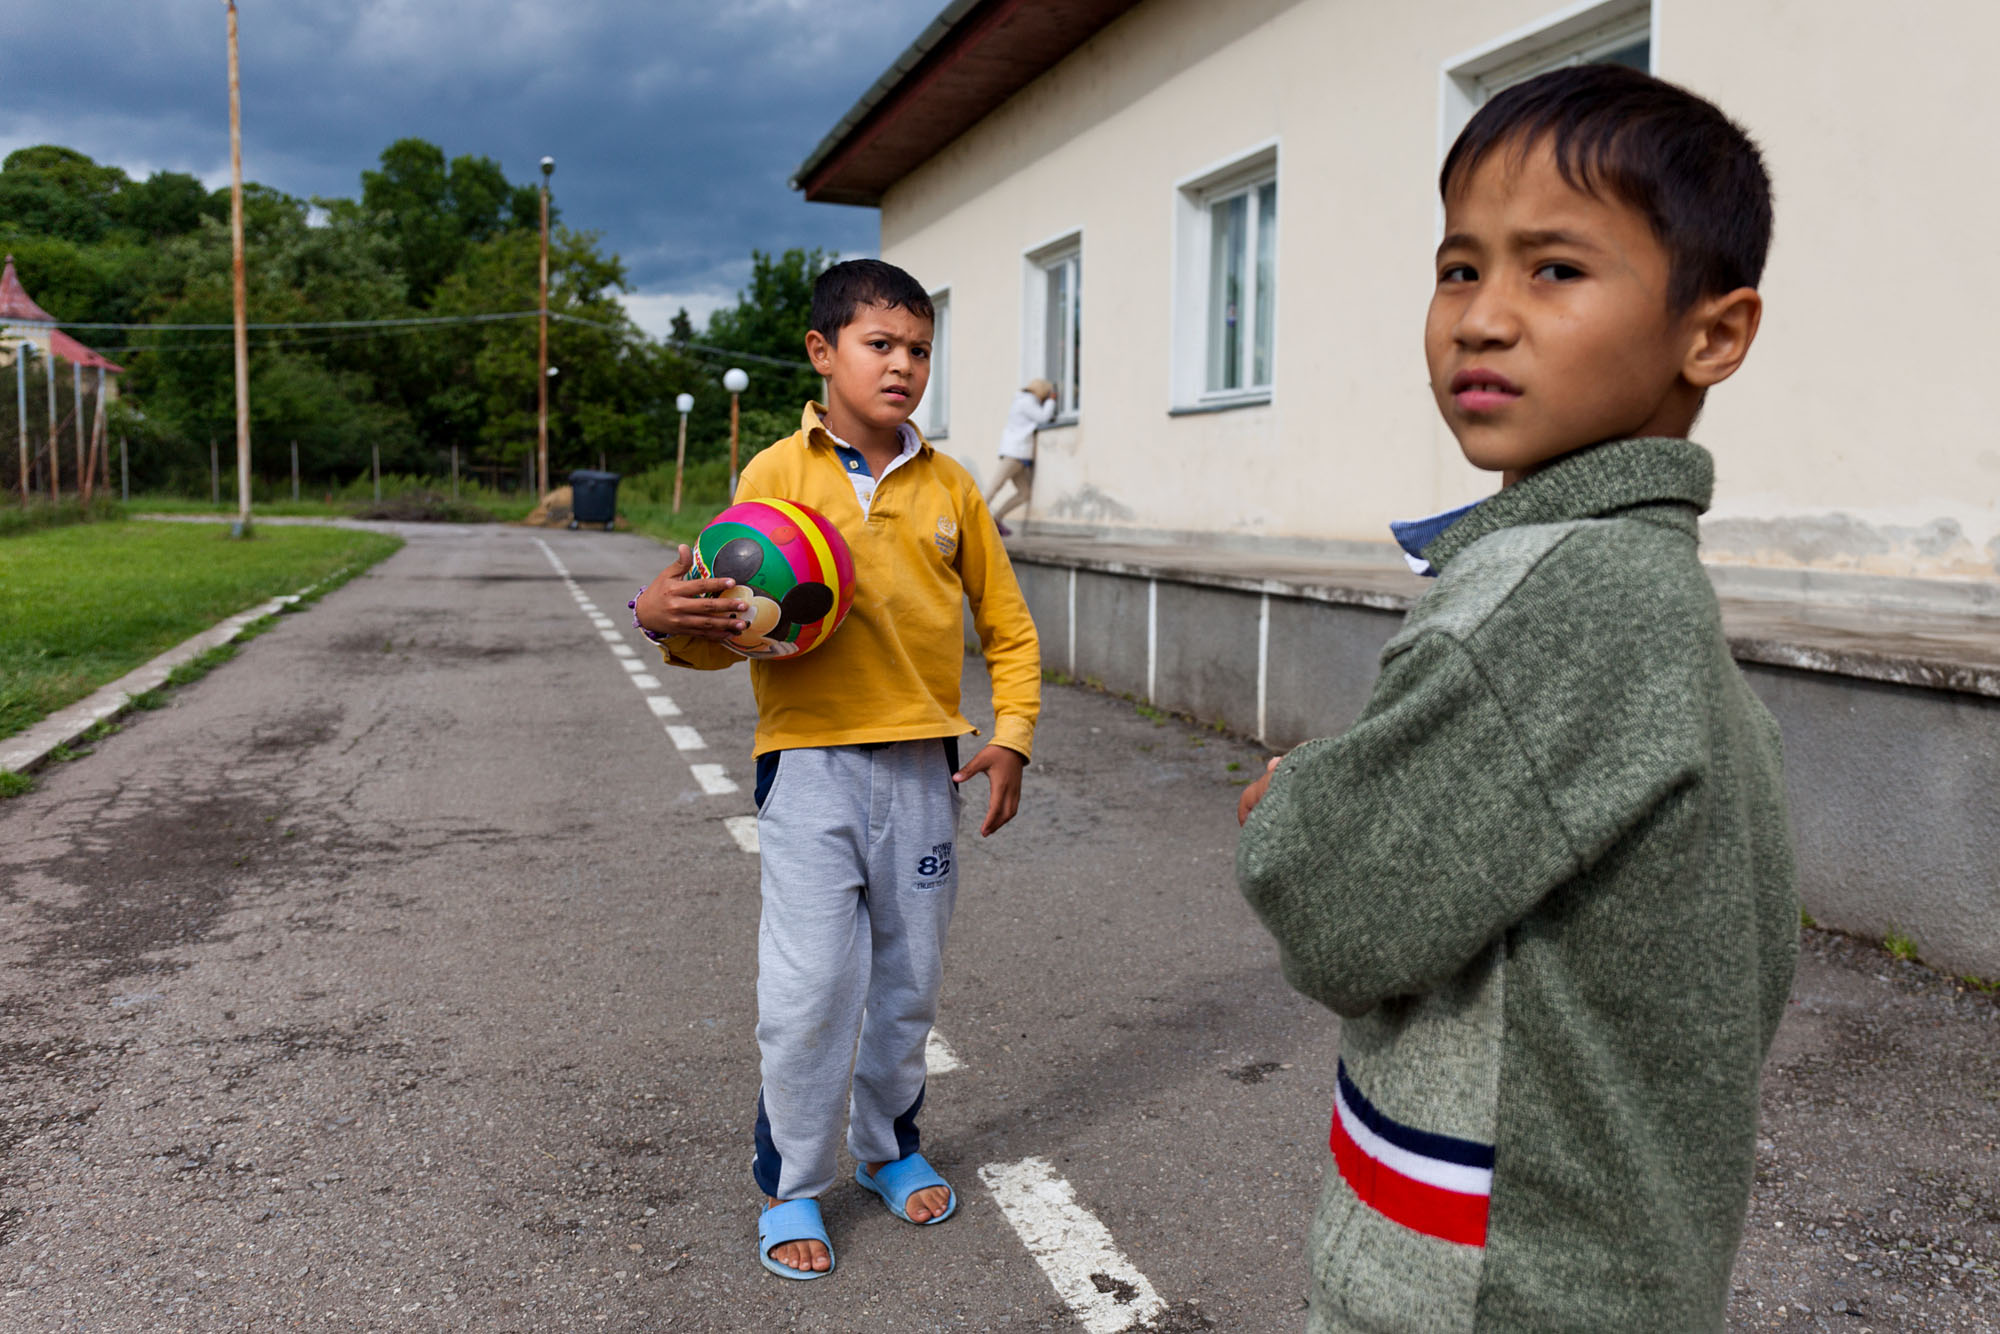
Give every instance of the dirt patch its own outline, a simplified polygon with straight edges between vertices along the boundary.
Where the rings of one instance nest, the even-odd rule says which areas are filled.
[[[31,945],[26,962],[42,969],[78,970],[82,982],[106,982],[123,975],[177,971],[183,964],[157,957],[162,952],[208,940],[240,891],[310,862],[323,864],[344,835],[304,815],[267,786],[242,784],[214,791],[153,794],[125,805],[114,803],[58,854],[35,868],[78,891],[74,900],[38,906],[36,913],[49,929]],[[334,723],[323,714],[276,726],[252,743],[258,751],[290,754],[331,739]]]

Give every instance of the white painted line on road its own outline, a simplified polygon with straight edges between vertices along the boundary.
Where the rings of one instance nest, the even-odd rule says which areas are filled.
[[[622,642],[610,643],[610,651],[619,658],[636,658],[636,651],[630,646]]]
[[[1270,614],[1270,596],[1268,592],[1260,595],[1258,635],[1258,669],[1256,697],[1257,740],[1264,741],[1268,733],[1267,720]]]
[[[925,1053],[927,1075],[944,1074],[964,1068],[962,1063],[945,1039],[933,1028],[927,1037]]]
[[[661,688],[661,682],[655,677],[649,674],[641,673],[632,676],[630,679],[635,686],[643,690],[657,690]]]
[[[615,623],[607,617],[600,614],[592,614],[590,618],[593,625],[600,629],[615,628]]]
[[[615,629],[602,629],[598,632],[606,642],[616,644],[622,643],[624,638],[623,633]]]
[[[740,790],[738,784],[727,776],[724,766],[717,764],[692,764],[690,769],[697,782],[707,795],[724,795],[736,793]]]
[[[678,751],[686,751],[707,749],[706,742],[694,727],[668,724],[665,730]]]
[[[647,696],[647,702],[653,713],[659,717],[673,717],[680,716],[681,711],[677,704],[669,697],[664,695]]]
[[[1057,1292],[1091,1334],[1118,1334],[1161,1313],[1166,1305],[1144,1275],[1120,1252],[1105,1226],[1076,1202],[1073,1190],[1045,1159],[1031,1157],[1017,1163],[984,1165],[978,1174]]]
[[[620,658],[616,660],[623,669],[630,673],[640,674],[645,672],[646,664],[633,659]]]
[[[727,817],[724,821],[725,827],[741,850],[754,855],[760,853],[757,818],[752,815]]]

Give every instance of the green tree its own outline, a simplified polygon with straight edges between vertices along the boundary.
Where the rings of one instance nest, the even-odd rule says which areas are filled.
[[[381,155],[379,170],[363,171],[361,207],[395,243],[413,301],[422,306],[448,274],[456,270],[468,246],[488,240],[503,231],[539,227],[539,201],[536,187],[510,185],[497,163],[487,157],[461,156],[447,163],[442,148],[419,138],[405,138],[390,145]]]

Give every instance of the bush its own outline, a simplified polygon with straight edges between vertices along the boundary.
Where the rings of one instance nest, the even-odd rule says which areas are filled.
[[[125,510],[116,500],[95,496],[87,507],[75,498],[65,498],[53,504],[40,500],[31,500],[26,507],[16,505],[0,510],[0,536],[9,535],[85,522],[110,521],[125,518]]]

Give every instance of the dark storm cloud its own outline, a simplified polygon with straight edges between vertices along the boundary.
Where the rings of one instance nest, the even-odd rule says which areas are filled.
[[[455,154],[490,155],[516,180],[532,180],[543,153],[557,158],[556,195],[568,225],[597,230],[625,260],[638,293],[722,297],[742,281],[749,249],[804,245],[871,254],[878,238],[874,211],[806,204],[786,186],[790,171],[939,10],[943,0],[536,0],[240,0],[246,177],[298,195],[357,195],[360,174],[394,138],[418,135]],[[10,0],[0,21],[0,152],[44,141],[71,146],[140,175],[162,168],[194,172],[215,185],[226,181],[228,158],[224,7],[218,0]],[[643,323],[661,325],[672,308],[659,299],[631,303]]]

